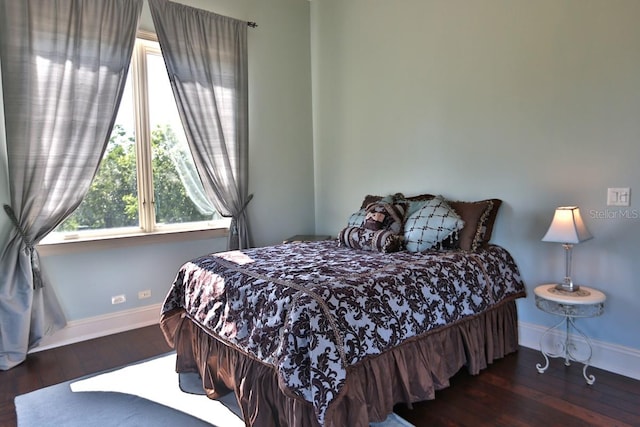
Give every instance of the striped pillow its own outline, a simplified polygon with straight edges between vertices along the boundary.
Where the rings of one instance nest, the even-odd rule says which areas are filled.
[[[360,227],[348,227],[341,230],[338,236],[339,245],[355,249],[388,253],[391,252],[396,252],[402,249],[402,237],[388,230],[371,230]]]

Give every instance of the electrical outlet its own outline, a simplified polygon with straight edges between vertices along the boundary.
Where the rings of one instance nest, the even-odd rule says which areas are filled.
[[[608,188],[607,195],[607,206],[630,206],[630,188]]]
[[[138,299],[143,299],[150,298],[151,296],[151,290],[144,290],[138,292]]]
[[[112,304],[120,304],[126,302],[126,296],[123,294],[120,295],[112,296],[111,301]]]

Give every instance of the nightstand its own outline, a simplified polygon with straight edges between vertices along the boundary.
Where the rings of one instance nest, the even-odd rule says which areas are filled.
[[[333,238],[328,235],[296,235],[283,240],[283,243],[294,243],[307,242],[320,241],[329,240]]]
[[[536,367],[539,373],[543,373],[549,366],[549,358],[564,357],[567,366],[573,361],[584,364],[583,375],[588,385],[595,383],[595,377],[586,373],[592,354],[592,345],[589,339],[575,324],[575,319],[600,316],[604,311],[605,294],[598,290],[584,286],[580,286],[579,290],[572,292],[556,289],[556,284],[546,284],[535,287],[535,303],[537,308],[551,314],[562,316],[562,320],[556,325],[546,330],[540,338],[540,349],[545,359],[545,365],[537,364]],[[575,330],[580,337],[584,339],[583,348],[585,357],[580,357],[578,343],[571,335],[571,329]],[[551,336],[553,330],[561,330],[564,325],[564,338],[559,341]],[[545,342],[548,338],[556,342],[545,348]]]

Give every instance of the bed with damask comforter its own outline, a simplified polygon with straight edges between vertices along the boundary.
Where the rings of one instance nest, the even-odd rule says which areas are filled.
[[[501,246],[487,245],[475,251],[380,252],[355,250],[330,240],[287,244],[207,255],[188,262],[179,270],[162,309],[161,325],[167,341],[178,351],[178,372],[197,372],[202,376],[204,389],[212,399],[233,391],[238,399],[246,424],[257,426],[366,426],[371,422],[384,420],[398,402],[410,403],[434,398],[435,391],[447,387],[449,379],[464,366],[472,374],[477,374],[491,362],[518,349],[516,299],[526,294],[516,265],[510,254]]]

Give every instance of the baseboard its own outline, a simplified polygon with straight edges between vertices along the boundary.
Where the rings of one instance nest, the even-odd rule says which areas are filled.
[[[118,312],[110,314],[74,321],[69,321],[66,327],[50,336],[46,336],[38,347],[34,348],[29,352],[36,352],[87,340],[147,326],[159,323],[160,312],[162,304],[152,305]]]
[[[590,365],[604,370],[632,378],[640,380],[640,350],[630,348],[597,340],[590,340],[593,348],[593,352]],[[538,325],[519,322],[519,345],[537,350],[540,350],[540,338],[548,328]],[[563,339],[564,335],[560,331],[554,330],[550,334],[554,338]],[[581,337],[571,335],[578,342],[586,343]]]

